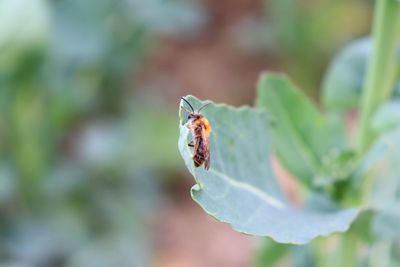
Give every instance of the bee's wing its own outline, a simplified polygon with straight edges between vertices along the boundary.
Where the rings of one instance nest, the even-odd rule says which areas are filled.
[[[207,134],[203,131],[204,149],[203,147],[204,153],[204,166],[206,170],[208,170],[210,166],[210,149],[209,138]]]
[[[205,160],[204,166],[206,170],[209,170],[210,166],[210,153],[209,149],[208,149]]]
[[[193,152],[194,150],[193,159],[195,167],[199,167],[202,163],[201,159],[199,157],[199,150],[201,149],[199,149],[201,142],[200,143],[198,139],[196,139],[195,142]]]

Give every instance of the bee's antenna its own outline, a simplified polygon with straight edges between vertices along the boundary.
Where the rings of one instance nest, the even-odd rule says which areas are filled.
[[[197,112],[199,112],[204,108],[210,104],[212,103],[210,102],[207,103],[203,105],[203,106],[199,108]]]
[[[189,106],[191,109],[193,113],[194,111],[194,110],[191,104],[183,97],[181,97],[181,100],[185,101]]]

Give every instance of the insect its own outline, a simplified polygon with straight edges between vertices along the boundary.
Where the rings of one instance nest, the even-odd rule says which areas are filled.
[[[209,137],[212,130],[209,122],[207,118],[200,114],[200,111],[210,103],[204,105],[196,111],[194,109],[190,103],[186,99],[182,97],[181,99],[187,103],[191,110],[191,111],[182,106],[180,107],[184,110],[189,113],[188,118],[186,125],[191,132],[193,140],[188,145],[194,148],[192,157],[195,167],[198,167],[204,164],[204,169],[208,170],[210,166],[210,152]]]

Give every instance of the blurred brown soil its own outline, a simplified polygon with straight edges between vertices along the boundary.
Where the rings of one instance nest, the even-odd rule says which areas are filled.
[[[252,266],[253,244],[254,238],[234,231],[227,224],[216,221],[205,213],[190,197],[190,193],[191,180],[187,179],[187,183],[180,185],[180,189],[172,191],[177,195],[170,202],[164,204],[161,208],[156,221],[155,243],[158,253],[155,267],[201,267],[205,266],[214,267],[247,267]]]
[[[139,81],[151,88],[163,87],[158,94],[174,106],[182,95],[192,94],[204,99],[211,99],[217,102],[222,102],[235,105],[252,104],[254,99],[256,82],[261,71],[268,69],[277,69],[277,63],[273,56],[246,51],[239,45],[235,29],[240,22],[247,19],[262,20],[263,2],[259,0],[204,0],[203,3],[207,10],[210,17],[206,25],[202,31],[189,38],[182,37],[181,39],[168,37],[161,37],[161,42],[150,57],[150,59],[139,75]]]

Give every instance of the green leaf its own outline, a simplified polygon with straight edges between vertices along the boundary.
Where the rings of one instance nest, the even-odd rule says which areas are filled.
[[[339,129],[335,131],[332,128],[326,117],[323,116],[314,104],[283,75],[266,74],[261,77],[258,87],[258,106],[267,110],[272,117],[273,123],[271,130],[274,145],[276,152],[284,166],[294,175],[300,178],[307,184],[311,184],[314,177],[321,177],[335,176],[331,173],[324,172],[330,167],[325,165],[330,165],[338,161],[337,157],[340,157],[340,153],[344,146],[344,139],[343,134]]]
[[[372,124],[375,129],[381,132],[388,131],[395,128],[400,125],[400,100],[394,100],[387,103],[386,103],[381,107],[378,110],[375,114],[372,121]]]
[[[358,159],[358,162],[352,174],[352,184],[353,190],[359,191],[359,190],[363,185],[364,180],[366,175],[370,172],[378,161],[381,160],[382,156],[387,152],[388,146],[388,145],[383,142],[379,142],[372,146],[371,148],[362,158]]]
[[[400,232],[399,228],[400,218],[400,213],[399,202],[397,202],[395,206],[391,206],[384,209],[378,212],[373,223],[373,232],[379,236],[391,240],[400,240]]]
[[[361,92],[365,77],[367,62],[372,50],[372,45],[371,38],[365,37],[356,40],[350,43],[340,50],[329,66],[322,83],[322,100],[325,107],[330,111],[342,112],[357,107],[360,102]],[[398,98],[400,94],[400,83],[398,80],[392,98]]]
[[[372,202],[375,208],[380,209],[390,208],[396,202],[400,200],[400,180],[399,176],[400,170],[400,127],[397,128],[383,135],[377,142],[376,146],[380,146],[385,147],[384,153],[380,160],[376,164],[372,174],[374,179],[374,192]]]
[[[362,38],[351,43],[343,48],[334,59],[328,69],[323,81],[322,99],[325,107],[331,110],[345,110],[357,106],[359,101],[360,93],[364,78],[367,60],[371,50],[371,42],[370,38]]]
[[[276,241],[282,243],[304,244],[319,236],[325,236],[335,232],[346,231],[358,213],[358,209],[337,210],[324,212],[310,209],[301,209],[291,206],[285,198],[272,169],[271,162],[271,149],[269,120],[266,112],[246,107],[240,108],[235,108],[224,105],[210,104],[202,112],[209,120],[213,128],[210,138],[211,166],[208,171],[201,167],[195,168],[192,159],[192,152],[188,144],[191,139],[190,133],[185,124],[187,116],[181,109],[179,149],[188,169],[194,177],[197,184],[192,187],[192,198],[209,214],[220,221],[228,223],[237,231],[253,235],[270,237]],[[194,97],[188,95],[187,100],[197,109],[204,104]],[[181,105],[185,104],[182,100]]]
[[[362,240],[367,243],[373,242],[373,236],[371,232],[372,224],[375,219],[375,211],[370,209],[363,209],[358,216],[356,220],[352,223],[349,233],[355,235],[358,239]]]
[[[397,241],[400,236],[400,230],[398,226],[400,223],[400,209],[398,208],[400,204],[400,179],[399,175],[400,171],[400,127],[384,134],[378,141],[377,145],[386,146],[385,153],[380,161],[376,165],[372,173],[374,180],[373,186],[372,207],[378,212],[373,223],[373,231],[377,236]]]

